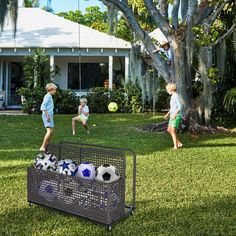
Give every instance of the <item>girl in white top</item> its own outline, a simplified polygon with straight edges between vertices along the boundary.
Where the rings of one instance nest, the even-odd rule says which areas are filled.
[[[80,106],[78,108],[78,116],[74,117],[72,120],[72,132],[74,136],[76,133],[76,129],[75,131],[76,125],[76,121],[81,122],[83,127],[84,127],[87,133],[89,134],[89,130],[88,129],[87,123],[89,116],[89,109],[87,105],[87,99],[85,98],[81,98],[80,101]]]

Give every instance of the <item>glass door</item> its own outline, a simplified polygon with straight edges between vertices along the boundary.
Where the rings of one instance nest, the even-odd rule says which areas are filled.
[[[10,65],[8,91],[8,105],[21,105],[21,97],[17,94],[17,90],[23,86],[23,64],[20,62],[11,62]]]

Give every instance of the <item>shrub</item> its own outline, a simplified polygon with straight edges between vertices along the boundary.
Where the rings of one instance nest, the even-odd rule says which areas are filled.
[[[226,93],[226,94],[224,98],[223,105],[224,103],[224,109],[225,107],[226,111],[235,116],[236,114],[236,87],[231,89]]]
[[[127,112],[131,112],[138,113],[142,111],[142,92],[140,87],[137,82],[127,82],[129,83],[125,84],[125,88],[127,96],[125,101],[126,101],[125,105],[126,109]]]
[[[88,105],[91,112],[96,113],[103,113],[107,112],[107,107],[109,103],[109,90],[105,88],[96,87],[98,88],[93,88],[89,94],[86,97],[88,101]]]
[[[40,106],[43,100],[43,98],[46,92],[44,88],[37,87],[35,88],[22,88],[18,90],[18,94],[22,96],[23,99],[22,104],[24,113],[25,112],[29,114],[41,113],[40,108]],[[79,99],[73,91],[69,90],[61,90],[59,87],[54,97],[54,107],[55,105],[54,111],[57,113],[64,114],[68,114],[77,113],[77,111],[79,103]]]
[[[126,105],[127,98],[127,94],[125,93],[124,89],[116,89],[109,92],[109,103],[112,102],[116,102],[118,106],[118,110],[116,111],[121,112],[126,112],[128,111]]]
[[[43,88],[38,87],[31,89],[32,88],[27,88],[21,87],[17,92],[22,98],[22,104],[23,110],[24,112],[29,114],[36,113],[40,113],[40,105],[43,99],[43,97],[45,93],[45,89]]]
[[[123,89],[114,89],[111,91],[105,88],[93,88],[89,94],[86,97],[88,101],[88,105],[90,109],[91,112],[98,113],[103,113],[108,112],[108,108],[107,108],[110,102],[116,102],[118,106],[118,112],[141,112],[142,108],[141,89],[136,86],[137,85],[130,84],[128,85],[127,85],[125,90]]]
[[[55,95],[54,101],[55,105],[55,109],[54,109],[57,113],[64,114],[73,114],[78,112],[78,107],[80,102],[80,98],[71,90],[64,90],[58,89],[56,94]]]
[[[157,99],[156,106],[155,106],[157,111],[161,111],[161,110],[169,108],[170,97],[166,91],[167,90],[162,89],[158,91],[157,94]]]
[[[48,82],[52,82],[50,78],[54,78],[56,75],[60,73],[60,69],[57,67],[53,70],[50,66],[49,60],[49,56],[44,54],[42,50],[43,49],[36,49],[32,55],[25,56],[24,59],[23,65],[24,77],[24,86],[28,88],[41,87],[45,87]]]

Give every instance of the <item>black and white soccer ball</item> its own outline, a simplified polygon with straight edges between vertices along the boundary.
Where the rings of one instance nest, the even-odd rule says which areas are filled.
[[[57,157],[52,153],[46,152],[44,153],[40,153],[35,157],[35,161],[34,164],[35,168],[43,170],[48,170],[52,171],[56,170],[57,164]]]
[[[56,171],[59,173],[64,174],[71,176],[75,176],[77,174],[78,170],[78,166],[73,160],[69,159],[63,159],[59,161],[58,162]]]
[[[95,174],[96,168],[92,163],[88,162],[85,162],[81,163],[78,167],[78,169],[77,176],[81,177],[81,178],[93,180],[95,178]]]
[[[120,174],[118,170],[117,170],[115,166],[107,164],[105,164],[97,168],[95,175],[95,179],[100,182],[109,183],[113,182],[119,179],[120,178]]]

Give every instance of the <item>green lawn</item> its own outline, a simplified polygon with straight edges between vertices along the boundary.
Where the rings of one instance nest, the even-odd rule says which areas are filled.
[[[116,225],[111,232],[107,232],[102,226],[74,216],[63,214],[53,210],[37,206],[29,209],[27,201],[26,184],[26,168],[33,163],[34,158],[41,143],[44,133],[40,116],[0,116],[1,121],[0,130],[0,236],[46,235],[70,235],[68,236],[87,235],[136,235],[236,235],[236,135],[221,135],[205,136],[193,141],[189,135],[182,135],[181,139],[185,145],[184,149],[176,151],[171,150],[172,144],[169,136],[164,134],[141,132],[137,130],[138,126],[158,121],[163,118],[149,115],[117,114],[109,114],[99,115],[90,116],[91,135],[86,135],[82,127],[78,128],[79,134],[75,138],[71,134],[71,115],[59,115],[55,117],[56,128],[52,142],[69,141],[79,141],[94,144],[99,144],[117,147],[127,147],[133,149],[137,155],[137,208],[134,215],[123,220]]]

